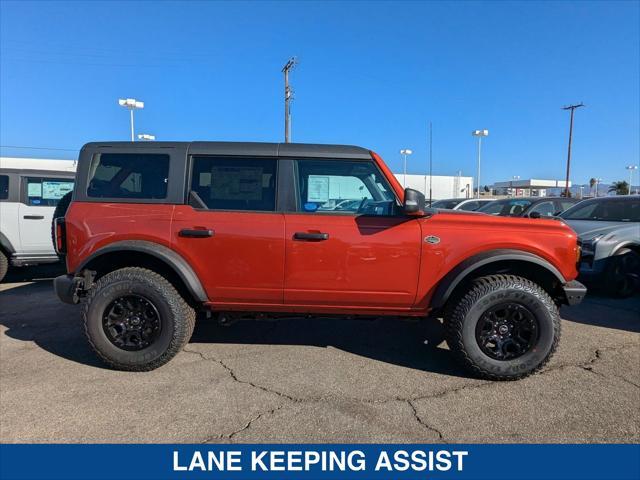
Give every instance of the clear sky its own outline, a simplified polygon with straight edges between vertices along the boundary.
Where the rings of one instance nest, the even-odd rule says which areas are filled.
[[[432,120],[434,174],[475,173],[475,142],[470,130],[487,127],[491,133],[483,145],[483,183],[512,178],[564,178],[569,118],[562,105],[582,101],[587,105],[575,113],[572,179],[580,184],[597,175],[606,182],[628,178],[625,166],[640,158],[640,2],[364,2],[192,2],[1,2],[0,23],[0,144],[77,149],[85,142],[99,140],[129,140],[129,114],[116,103],[119,97],[132,97],[145,101],[145,109],[136,113],[136,133],[152,133],[160,140],[281,141],[283,137],[282,66],[292,54],[301,61],[290,77],[296,96],[292,110],[294,142],[358,144],[379,152],[396,171],[401,171],[400,148],[410,148],[409,173],[424,173],[428,167],[427,125]],[[2,148],[2,155],[74,158],[74,152]]]

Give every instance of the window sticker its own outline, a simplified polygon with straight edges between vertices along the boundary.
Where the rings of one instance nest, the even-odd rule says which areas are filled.
[[[308,175],[307,202],[327,202],[329,199],[329,176]]]
[[[211,172],[201,172],[199,175],[199,186],[202,187],[209,187],[211,184]]]
[[[262,200],[262,195],[263,189],[262,185],[263,167],[235,167],[213,166],[211,170],[212,183],[210,191],[211,199],[218,200]]]
[[[40,183],[28,183],[28,197],[41,197],[42,195],[42,184]]]
[[[46,181],[42,182],[42,199],[48,199],[59,200],[67,193],[73,190],[73,182]]]

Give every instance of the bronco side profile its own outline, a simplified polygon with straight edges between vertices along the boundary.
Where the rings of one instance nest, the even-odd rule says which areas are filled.
[[[477,376],[498,380],[519,379],[543,367],[555,350],[561,333],[558,305],[579,303],[587,290],[575,280],[580,253],[575,234],[563,221],[499,217],[475,213],[426,209],[422,193],[402,187],[378,155],[361,147],[325,145],[211,142],[155,143],[110,142],[85,144],[80,153],[74,191],[67,212],[54,220],[57,252],[66,256],[67,274],[54,279],[55,291],[65,303],[84,303],[84,325],[90,343],[101,358],[118,370],[151,370],[168,362],[190,339],[198,310],[224,319],[247,316],[353,315],[444,318],[449,349]]]

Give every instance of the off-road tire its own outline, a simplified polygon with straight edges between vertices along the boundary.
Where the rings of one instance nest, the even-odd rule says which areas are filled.
[[[475,279],[466,291],[459,294],[450,303],[445,311],[444,320],[447,343],[457,359],[477,377],[492,380],[515,380],[525,377],[542,369],[550,359],[557,347],[560,338],[561,324],[558,310],[552,299],[543,288],[527,279],[511,275],[493,275]],[[492,307],[504,302],[512,302],[527,307],[538,323],[538,338],[531,350],[519,357],[508,360],[496,360],[483,352],[476,337],[476,327],[483,314]]]
[[[149,371],[164,365],[178,353],[190,339],[195,325],[195,313],[170,282],[160,275],[150,270],[136,267],[130,267],[114,271],[100,278],[90,290],[83,311],[85,332],[91,345],[100,358],[115,369],[130,371]],[[119,348],[108,338],[103,327],[103,316],[108,305],[117,298],[126,295],[139,295],[151,302],[159,314],[161,325],[159,336],[152,344],[142,350],[130,351]]]
[[[0,250],[0,283],[4,278],[8,270],[8,266],[9,266],[7,258],[2,250]]]
[[[60,198],[60,199],[54,210],[52,218],[51,229],[51,238],[55,250],[56,245],[55,238],[55,218],[62,218],[65,216],[72,199],[72,193],[74,192],[70,191]],[[57,254],[61,257],[65,255]]]
[[[640,287],[640,255],[636,252],[627,248],[622,248],[607,260],[604,273],[604,290],[607,295],[617,298],[626,298],[635,294]]]

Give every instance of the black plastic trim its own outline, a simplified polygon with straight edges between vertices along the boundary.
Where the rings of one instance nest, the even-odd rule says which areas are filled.
[[[4,251],[5,251],[10,254],[14,253],[15,251],[14,247],[12,245],[6,236],[1,232],[0,233],[0,245]]]
[[[152,242],[140,240],[133,240],[116,242],[100,249],[95,252],[83,261],[77,269],[78,273],[87,267],[90,262],[103,255],[109,253],[121,251],[132,251],[145,253],[153,256],[164,262],[175,271],[185,284],[193,298],[200,302],[204,302],[208,300],[206,293],[197,275],[185,259],[174,251],[162,245]]]
[[[443,307],[457,286],[471,273],[475,270],[483,266],[500,261],[523,261],[535,264],[544,268],[554,275],[563,286],[567,281],[560,272],[559,270],[546,260],[532,253],[515,250],[505,249],[497,249],[475,255],[464,260],[450,271],[439,283],[431,300],[430,308],[437,309]]]

